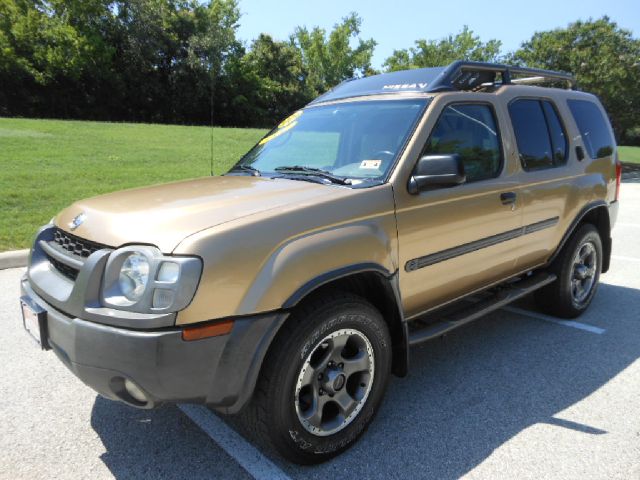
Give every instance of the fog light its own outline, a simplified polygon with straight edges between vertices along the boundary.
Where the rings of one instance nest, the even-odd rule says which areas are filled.
[[[172,290],[162,289],[155,289],[153,297],[153,308],[162,309],[168,308],[173,302],[174,298],[174,294]]]
[[[147,403],[147,398],[145,394],[135,383],[128,379],[125,379],[124,384],[126,390],[128,394],[136,400],[142,403]]]

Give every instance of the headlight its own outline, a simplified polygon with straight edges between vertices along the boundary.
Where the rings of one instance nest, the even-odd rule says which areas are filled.
[[[131,301],[136,302],[140,300],[147,286],[149,277],[149,262],[145,256],[136,251],[128,256],[121,266],[119,277],[119,286],[124,296]]]
[[[176,312],[186,307],[193,298],[199,282],[202,271],[202,261],[196,257],[182,257],[164,256],[156,247],[146,246],[129,246],[115,250],[110,254],[105,267],[101,296],[101,303],[107,307],[143,313],[155,313]]]

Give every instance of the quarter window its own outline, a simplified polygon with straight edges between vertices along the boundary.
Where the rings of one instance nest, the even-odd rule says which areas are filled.
[[[495,177],[499,174],[501,166],[501,151],[498,131],[492,108],[488,105],[478,104],[456,104],[448,106],[444,109],[431,134],[424,151],[422,155],[435,154],[459,154],[464,165],[467,182],[476,181]]]
[[[547,123],[551,140],[551,144],[553,149],[553,157],[554,165],[561,165],[566,163],[567,155],[567,146],[568,148],[565,132],[559,117],[553,105],[548,101],[541,101],[541,102]]]
[[[591,158],[594,159],[609,156],[613,153],[613,148],[614,142],[609,130],[609,126],[597,105],[590,101],[578,100],[568,100],[568,105],[579,129],[582,137],[583,142]]]
[[[566,164],[568,145],[565,132],[556,110],[551,102],[545,100],[531,99],[521,99],[513,102],[509,105],[509,109],[522,165],[527,170],[535,170],[549,168]]]

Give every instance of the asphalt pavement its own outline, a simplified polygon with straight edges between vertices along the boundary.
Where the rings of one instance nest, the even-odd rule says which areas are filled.
[[[380,412],[362,439],[349,451],[328,463],[312,467],[298,467],[253,447],[234,432],[235,422],[222,421],[209,410],[170,406],[151,411],[139,410],[102,398],[75,378],[51,352],[41,352],[22,328],[18,300],[21,269],[0,270],[0,479],[257,478],[326,479],[338,478],[475,478],[640,479],[640,224],[640,179],[631,179],[622,185],[620,216],[614,232],[614,255],[610,272],[602,276],[599,290],[589,311],[571,324],[536,313],[528,302],[491,314],[479,321],[411,351],[411,370],[408,378],[392,380]]]

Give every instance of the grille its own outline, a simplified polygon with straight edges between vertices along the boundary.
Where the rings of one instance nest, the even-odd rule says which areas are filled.
[[[63,275],[73,281],[75,281],[78,275],[79,271],[74,268],[67,265],[59,261],[48,255],[47,256],[48,260],[54,267],[57,270]]]
[[[86,258],[94,252],[107,247],[104,245],[86,240],[80,238],[58,229],[54,230],[54,236],[53,241],[63,248],[73,254]]]
[[[82,239],[56,228],[53,234],[53,238],[52,242],[56,244],[71,254],[79,257],[86,258],[96,251],[107,247],[101,244]],[[55,269],[70,280],[75,281],[80,271],[48,255],[47,256],[48,260]]]

